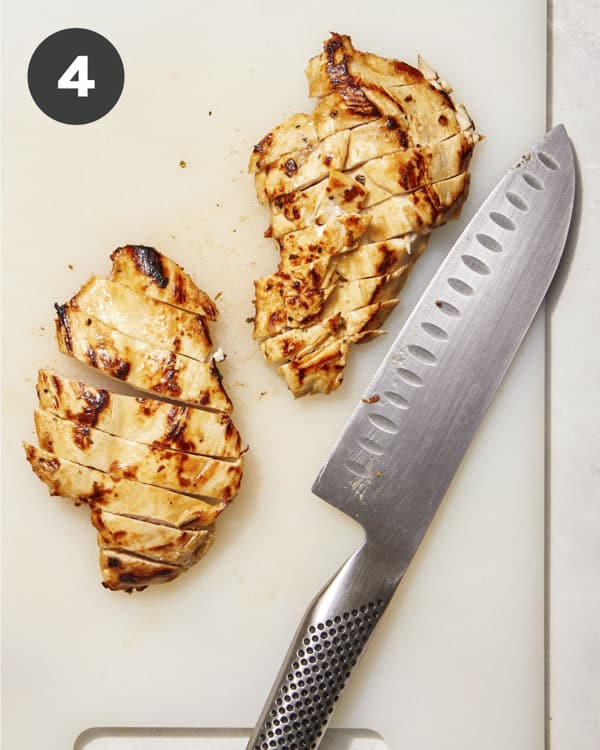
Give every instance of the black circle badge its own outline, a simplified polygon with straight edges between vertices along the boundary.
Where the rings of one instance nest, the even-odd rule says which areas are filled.
[[[30,61],[28,71],[28,86],[35,103],[44,113],[53,119],[66,124],[86,124],[100,119],[114,107],[121,95],[124,84],[124,67],[119,54],[111,42],[97,32],[80,28],[72,28],[59,31],[46,38],[36,49]]]

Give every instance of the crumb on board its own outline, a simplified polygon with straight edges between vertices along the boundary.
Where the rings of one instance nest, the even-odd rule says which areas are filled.
[[[377,394],[375,394],[370,397],[365,399],[365,398],[360,399],[363,403],[370,404],[376,403],[380,401],[380,396]]]
[[[268,392],[266,391],[261,391],[259,395],[259,398],[262,398],[267,395]]]
[[[377,478],[381,477],[381,471],[377,470],[376,470],[375,474]]]
[[[214,299],[216,301],[217,301],[222,297],[222,293],[220,290],[216,295]]]
[[[184,160],[180,160],[179,162],[179,166],[182,168],[186,168],[187,166],[187,162]]]
[[[245,322],[248,324],[253,323],[255,322],[255,318],[252,316],[245,318]]]
[[[68,269],[73,270],[74,270],[74,266],[72,264],[68,264]]]
[[[214,361],[219,363],[225,361],[227,357],[226,353],[225,353],[221,347],[219,347],[215,352],[213,356]]]
[[[209,110],[208,113],[209,116],[212,116],[213,113],[212,110]]]

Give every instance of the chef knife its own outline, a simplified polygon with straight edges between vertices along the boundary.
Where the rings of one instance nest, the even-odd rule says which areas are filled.
[[[484,414],[539,307],[557,267],[567,238],[575,191],[574,158],[565,128],[559,125],[547,133],[499,182],[456,242],[393,343],[314,483],[312,492],[363,524],[366,540],[312,602],[296,634],[247,748],[253,750],[318,748],[339,696],[415,553]]]

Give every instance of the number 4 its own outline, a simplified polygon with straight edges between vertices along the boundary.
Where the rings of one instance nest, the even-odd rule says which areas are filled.
[[[87,97],[90,89],[95,89],[95,81],[88,78],[88,55],[78,55],[67,68],[58,80],[58,89],[76,89],[78,97]]]

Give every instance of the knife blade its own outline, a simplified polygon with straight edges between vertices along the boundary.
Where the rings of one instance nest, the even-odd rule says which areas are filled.
[[[574,155],[564,126],[556,126],[534,145],[498,183],[456,242],[393,343],[313,484],[312,492],[355,519],[365,528],[365,541],[313,601],[299,627],[247,747],[251,750],[318,748],[339,697],[375,627],[415,553],[493,397],[539,307],[559,263],[569,230],[575,191]]]

